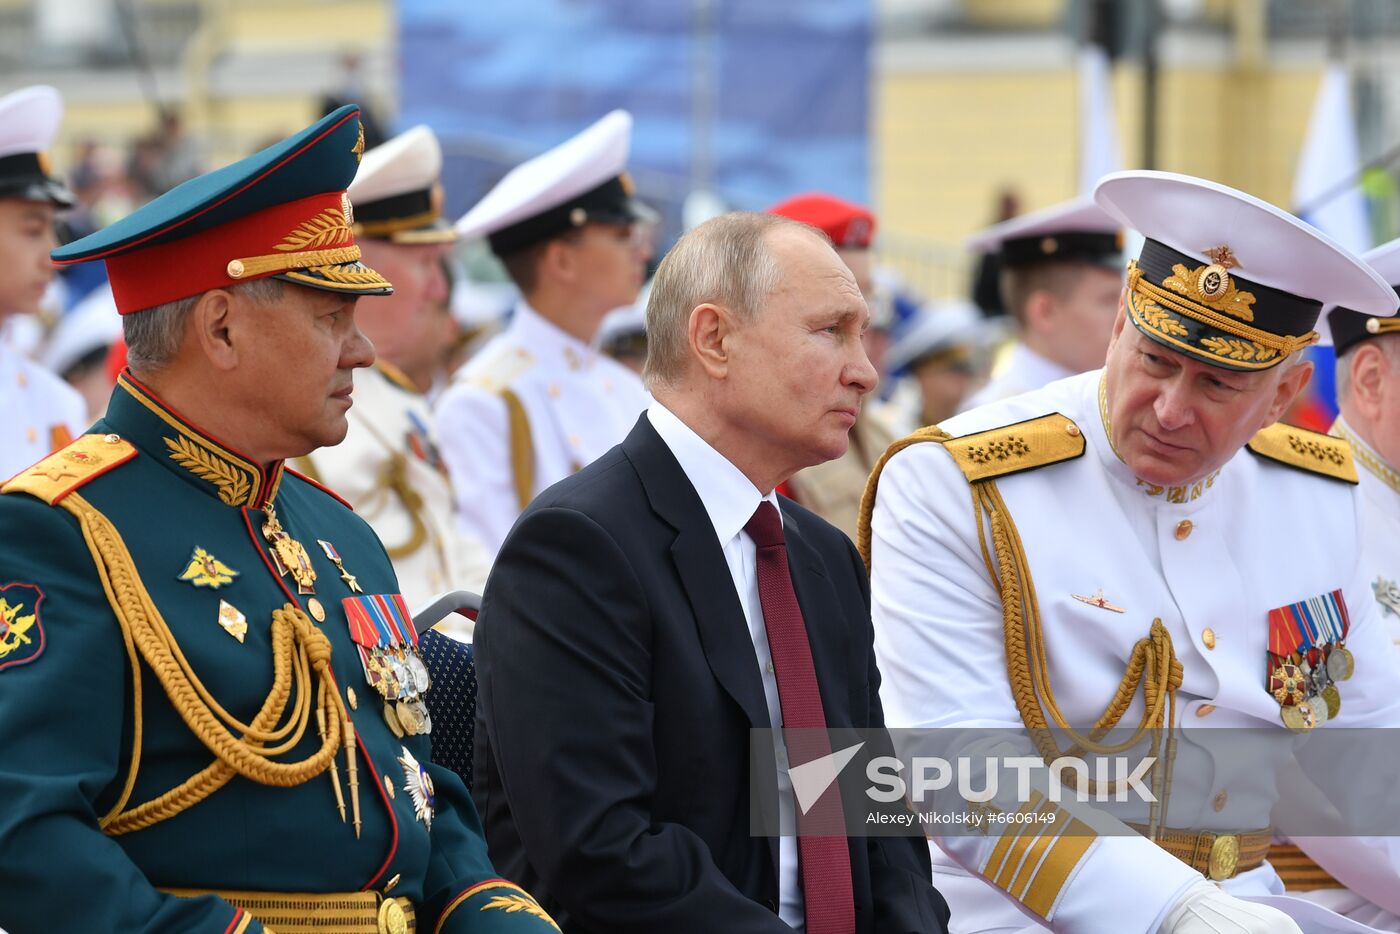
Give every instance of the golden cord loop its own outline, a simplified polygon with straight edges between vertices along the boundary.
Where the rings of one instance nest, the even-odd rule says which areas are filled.
[[[871,557],[872,519],[879,479],[888,460],[900,451],[913,444],[925,441],[948,441],[952,436],[935,426],[928,426],[892,443],[878,460],[869,476],[861,498],[858,520],[857,539],[856,544],[868,574],[871,569]]]
[[[397,498],[410,519],[412,529],[406,542],[395,545],[386,545],[386,551],[391,560],[396,560],[416,554],[428,540],[428,529],[423,518],[424,506],[423,498],[412,486],[408,476],[408,466],[405,456],[393,451],[367,494],[362,508],[365,515],[373,515],[382,499],[391,494]]]
[[[75,492],[59,504],[76,516],[125,639],[135,647],[192,733],[217,757],[215,762],[175,788],[135,808],[121,812],[130,797],[139,763],[139,749],[133,751],[132,763],[120,802],[100,821],[104,831],[113,835],[139,829],[167,819],[207,797],[237,774],[261,784],[292,788],[327,771],[339,747],[349,743],[343,706],[331,676],[331,644],[299,607],[289,604],[273,612],[271,635],[274,674],[272,687],[252,724],[243,724],[221,707],[195,674],[140,579],[135,563],[112,522]],[[272,760],[300,743],[312,713],[312,670],[319,681],[315,704],[327,721],[321,745],[313,754],[295,763]],[[133,662],[135,732],[140,737],[142,721],[140,678]],[[287,711],[290,701],[291,713],[280,728],[273,729]]]
[[[1085,751],[1101,755],[1119,754],[1137,746],[1151,730],[1149,755],[1159,754],[1163,736],[1175,724],[1175,698],[1183,677],[1183,669],[1175,654],[1170,633],[1159,619],[1153,622],[1149,635],[1135,644],[1126,669],[1110,703],[1087,735],[1070,727],[1053,694],[1037,599],[1023,544],[994,480],[973,483],[980,543],[991,568],[991,555],[995,555],[994,582],[999,590],[1003,607],[1004,641],[1010,689],[1023,722],[1046,763],[1064,756],[1082,756]],[[1150,771],[1158,803],[1153,805],[1150,826],[1157,831],[1166,799],[1175,744],[1174,735],[1168,741],[1165,767],[1159,768],[1161,756]],[[1104,743],[1101,739],[1118,726],[1141,687],[1144,703],[1143,715],[1130,737],[1121,743]],[[1069,737],[1072,746],[1061,751],[1050,724]],[[1117,793],[1122,782],[1109,782],[1108,793]],[[1087,790],[1101,791],[1098,783],[1090,779]],[[1072,773],[1062,776],[1066,785],[1073,787]],[[992,548],[987,549],[986,536],[989,525]]]

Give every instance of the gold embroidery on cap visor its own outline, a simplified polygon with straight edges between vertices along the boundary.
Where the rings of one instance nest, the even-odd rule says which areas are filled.
[[[361,250],[354,242],[351,218],[344,209],[326,208],[296,227],[272,247],[279,253],[230,260],[225,271],[231,279],[244,279],[280,273],[290,280],[324,288],[329,286],[339,290],[359,291],[392,288],[391,284],[374,270],[360,262]]]
[[[1148,280],[1135,260],[1128,263],[1127,306],[1136,327],[1162,344],[1223,368],[1250,371],[1272,368],[1290,354],[1318,341],[1316,330],[1298,336],[1280,335],[1251,326],[1255,296],[1240,289],[1220,265],[1189,270],[1178,263],[1160,287]]]

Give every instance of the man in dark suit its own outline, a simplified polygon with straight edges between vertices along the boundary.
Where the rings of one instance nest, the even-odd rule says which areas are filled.
[[[821,232],[779,216],[734,213],[706,222],[680,239],[657,272],[648,307],[649,354],[645,376],[656,400],[620,446],[536,498],[506,539],[487,585],[476,637],[480,684],[475,789],[498,866],[537,893],[568,934],[808,933],[817,934],[943,932],[948,910],[932,886],[922,839],[846,837],[840,822],[841,791],[833,785],[796,819],[797,836],[763,837],[750,833],[751,801],[794,815],[788,768],[832,751],[824,729],[814,746],[751,729],[882,727],[866,576],[852,543],[827,523],[773,491],[802,467],[840,456],[861,402],[878,380],[860,342],[870,315],[855,281]],[[750,738],[756,758],[768,764],[750,780]]]

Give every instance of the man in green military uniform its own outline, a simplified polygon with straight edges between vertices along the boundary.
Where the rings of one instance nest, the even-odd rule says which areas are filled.
[[[285,469],[282,462],[344,437],[354,369],[370,365],[374,352],[354,323],[358,296],[386,294],[391,285],[359,260],[346,191],[363,149],[357,109],[347,106],[263,152],[178,187],[124,220],[53,253],[57,263],[104,259],[124,322],[130,360],[105,417],[84,436],[7,482],[0,497],[0,750],[0,926],[15,934],[34,932],[254,932],[557,931],[529,894],[496,876],[471,799],[456,776],[432,765],[424,693],[430,688],[391,565],[377,537],[334,494]]]

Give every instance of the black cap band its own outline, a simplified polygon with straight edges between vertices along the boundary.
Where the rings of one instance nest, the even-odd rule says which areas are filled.
[[[1121,264],[1123,243],[1120,232],[1064,232],[1013,238],[1003,241],[1000,252],[1003,263],[1011,268],[1049,262],[1085,262],[1116,267]]]
[[[1235,290],[1251,294],[1254,299],[1248,310],[1251,316],[1248,322],[1252,328],[1285,337],[1294,337],[1305,335],[1315,327],[1322,307],[1320,302],[1249,281],[1226,268]],[[1161,284],[1177,274],[1176,266],[1181,265],[1190,273],[1209,264],[1150,239],[1146,239],[1138,264],[1146,278],[1154,284]]]
[[[1354,346],[1366,340],[1388,334],[1400,334],[1400,317],[1393,316],[1383,317],[1363,314],[1346,307],[1338,306],[1329,312],[1327,320],[1337,358],[1339,358]],[[1396,291],[1400,296],[1400,287],[1392,286]]]
[[[17,197],[25,200],[48,201],[60,207],[71,207],[75,200],[71,192],[61,182],[47,174],[43,160],[38,153],[28,152],[0,157],[0,197]]]
[[[559,205],[490,234],[487,238],[493,252],[501,257],[537,244],[566,231],[580,228],[588,223],[604,223],[627,224],[643,218],[622,177],[618,176]]]

